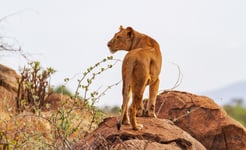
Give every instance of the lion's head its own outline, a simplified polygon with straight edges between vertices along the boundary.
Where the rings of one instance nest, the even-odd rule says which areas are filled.
[[[115,34],[113,38],[107,43],[109,44],[107,44],[111,52],[112,53],[113,53],[119,50],[127,50],[127,51],[131,50],[132,44],[132,40],[134,37],[134,31],[132,27],[128,27],[125,29],[121,26],[119,27],[120,31],[116,33]]]

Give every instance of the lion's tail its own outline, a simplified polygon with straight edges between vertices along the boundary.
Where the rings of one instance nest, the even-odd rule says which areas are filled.
[[[134,65],[136,60],[133,58],[128,57],[126,56],[123,62],[122,70],[123,84],[122,94],[123,96],[123,103],[121,109],[121,115],[120,119],[117,124],[117,129],[120,130],[124,117],[129,117],[127,116],[126,115],[127,108],[128,106],[128,102],[130,98],[131,83],[131,79],[134,69]]]

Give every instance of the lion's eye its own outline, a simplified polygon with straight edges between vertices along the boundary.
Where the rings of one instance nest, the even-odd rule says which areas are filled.
[[[120,36],[116,36],[116,39],[120,39]]]

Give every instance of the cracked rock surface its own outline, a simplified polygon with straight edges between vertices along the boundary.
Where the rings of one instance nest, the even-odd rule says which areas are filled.
[[[137,117],[138,123],[144,124],[144,129],[137,131],[131,129],[130,125],[123,125],[119,132],[116,127],[117,119],[115,116],[110,118],[106,118],[99,126],[95,131],[90,134],[81,142],[74,145],[74,149],[123,149],[132,150],[145,149],[149,150],[158,149],[186,150],[205,150],[205,147],[199,142],[191,136],[189,134],[173,124],[171,121],[165,119],[161,119],[141,117]]]
[[[192,136],[201,142],[207,149],[212,150],[241,150],[246,149],[246,129],[239,123],[226,114],[227,113],[211,99],[204,96],[200,96],[193,94],[185,92],[175,91],[165,91],[158,96],[156,105],[156,109],[157,117],[160,118],[172,120],[174,124],[178,126],[187,132]]]

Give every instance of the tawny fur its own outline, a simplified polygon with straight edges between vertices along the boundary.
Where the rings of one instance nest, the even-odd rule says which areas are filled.
[[[122,67],[122,71],[123,89],[122,87],[123,103],[121,109],[121,117],[119,122],[117,126],[119,130],[122,124],[129,124],[129,117],[132,129],[137,130],[141,129],[144,126],[136,123],[136,115],[141,116],[156,117],[155,112],[155,108],[156,98],[158,93],[159,83],[159,75],[161,70],[162,58],[159,45],[155,40],[148,36],[144,34],[140,33],[136,31],[131,27],[124,28],[120,25],[120,31],[116,33],[112,39],[108,42],[108,46],[111,52],[113,53],[120,50],[124,50],[128,51],[123,61]],[[149,85],[149,99],[147,105],[147,110],[143,110],[143,104],[142,100],[144,91],[147,85]],[[128,102],[130,98],[130,93],[132,93],[132,102],[130,106],[129,111],[130,114],[128,118]]]

